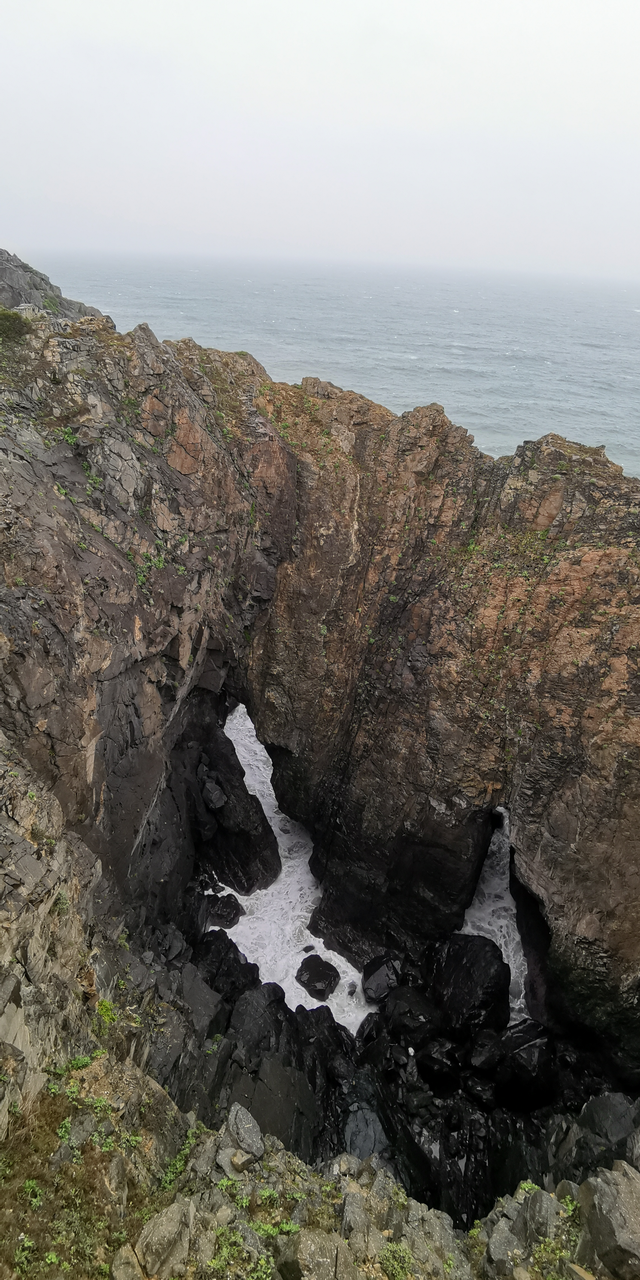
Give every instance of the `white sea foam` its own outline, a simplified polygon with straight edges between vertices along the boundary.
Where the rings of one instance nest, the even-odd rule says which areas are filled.
[[[509,885],[510,857],[510,841],[509,818],[507,811],[500,808],[503,819],[503,827],[494,832],[472,904],[467,910],[461,933],[484,936],[497,943],[511,971],[510,995],[511,1023],[516,1022],[528,1015],[525,999],[526,961],[516,919],[516,907]]]
[[[276,982],[283,988],[287,1002],[292,1009],[301,1004],[307,1008],[317,1007],[319,1002],[313,999],[294,977],[305,955],[304,947],[313,945],[316,954],[330,961],[340,971],[341,981],[335,992],[327,1001],[337,1021],[354,1033],[372,1007],[365,1002],[361,987],[361,974],[339,955],[325,947],[322,940],[311,935],[307,927],[312,912],[320,898],[320,886],[313,876],[308,865],[313,846],[310,835],[303,826],[287,817],[279,808],[271,783],[272,764],[269,755],[257,739],[253,725],[244,706],[239,705],[228,718],[224,730],[233,743],[244,772],[247,789],[258,798],[277,839],[282,863],[282,873],[269,888],[247,895],[237,895],[246,912],[237,925],[226,931],[249,960],[259,965],[262,982]],[[355,993],[349,994],[350,984],[355,984]]]

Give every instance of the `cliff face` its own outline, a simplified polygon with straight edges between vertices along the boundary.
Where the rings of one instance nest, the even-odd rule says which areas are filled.
[[[74,828],[112,870],[123,894],[161,917],[186,911],[194,864],[228,876],[239,846],[251,850],[244,888],[277,874],[277,857],[260,812],[245,793],[234,815],[202,804],[203,777],[241,794],[240,769],[220,739],[226,694],[244,699],[275,762],[274,784],[284,809],[312,826],[324,892],[315,927],[360,958],[458,928],[473,892],[498,805],[510,810],[517,876],[541,904],[550,928],[552,990],[572,1016],[606,1034],[630,1067],[640,1062],[640,941],[634,923],[640,892],[638,745],[639,481],[627,479],[603,454],[548,434],[498,462],[486,456],[434,405],[399,417],[353,393],[308,378],[300,388],[275,384],[250,356],[201,350],[193,342],[159,343],[144,325],[122,337],[104,317],[59,320],[39,313],[24,340],[3,343],[1,425],[3,730],[19,746]]]

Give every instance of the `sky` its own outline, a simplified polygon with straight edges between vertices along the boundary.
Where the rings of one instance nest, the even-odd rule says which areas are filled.
[[[0,246],[36,261],[38,251],[172,254],[343,262],[415,263],[429,266],[640,278],[640,75],[640,4],[633,0],[269,0],[23,0],[3,10],[0,39],[5,103],[0,182]]]

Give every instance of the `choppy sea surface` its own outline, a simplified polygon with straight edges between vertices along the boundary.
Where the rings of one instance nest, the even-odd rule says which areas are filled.
[[[605,445],[608,456],[632,475],[640,476],[640,283],[608,283],[374,267],[355,268],[182,259],[103,258],[39,254],[36,265],[47,272],[63,291],[110,314],[122,332],[145,320],[160,339],[190,336],[203,345],[251,352],[275,379],[296,382],[312,374],[360,392],[398,412],[437,401],[451,419],[472,433],[479,448],[495,456],[511,454],[518,444],[552,431],[588,445]]]

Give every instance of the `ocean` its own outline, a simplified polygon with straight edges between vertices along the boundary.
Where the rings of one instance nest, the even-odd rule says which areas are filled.
[[[608,456],[632,475],[640,475],[640,283],[615,283],[374,267],[351,267],[181,259],[116,258],[39,254],[34,265],[47,272],[64,293],[108,312],[122,332],[146,321],[160,339],[190,336],[204,346],[250,351],[276,380],[295,382],[310,374],[362,393],[398,412],[437,401],[452,420],[467,429],[482,450],[497,457],[512,453],[518,444],[552,431],[584,444],[605,445]]]

